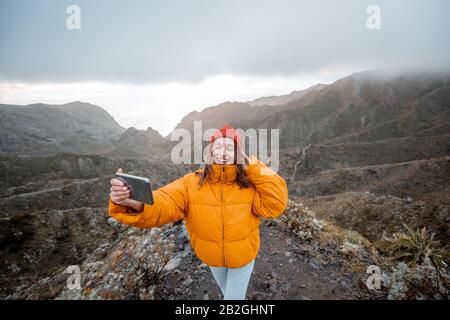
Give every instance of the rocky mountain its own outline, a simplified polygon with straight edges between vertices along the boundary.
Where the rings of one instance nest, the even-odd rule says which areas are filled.
[[[450,125],[450,72],[407,72],[397,73],[384,70],[373,70],[353,74],[317,90],[311,90],[300,98],[282,105],[257,107],[244,103],[225,103],[205,109],[201,112],[193,112],[186,116],[177,127],[193,131],[193,125],[196,120],[201,120],[203,129],[221,127],[225,122],[245,130],[249,128],[264,129],[276,128],[280,130],[280,145],[282,157],[289,154],[302,163],[296,172],[296,179],[306,174],[341,166],[345,167],[400,162],[441,156],[449,154],[450,148]],[[296,163],[282,161],[292,175]]]
[[[0,105],[0,128],[1,132],[0,141],[0,154],[43,155],[53,155],[59,153],[97,154],[117,158],[162,159],[167,159],[172,145],[168,140],[163,138],[157,131],[149,127],[145,130],[139,130],[132,127],[124,130],[103,108],[87,103],[75,101],[70,103],[59,105],[32,104],[27,106],[5,105]]]
[[[261,108],[252,106],[243,102],[233,102],[227,101],[216,106],[206,107],[202,112],[194,111],[185,116],[180,123],[176,126],[175,130],[181,128],[186,129],[193,133],[194,127],[194,121],[201,121],[203,130],[210,128],[221,128],[224,123],[236,123],[240,122],[244,123],[249,122],[254,118],[258,119],[258,114]],[[170,137],[170,133],[167,137]]]
[[[357,73],[337,81],[320,90],[316,95],[311,95],[284,106],[281,111],[272,116],[265,119],[260,125],[264,127],[279,127],[283,138],[282,144],[286,147],[304,148],[309,144],[329,144],[345,142],[369,142],[409,136],[428,136],[448,133],[449,105],[450,73],[421,73],[411,72],[399,74],[378,70],[365,72]]]
[[[194,111],[185,116],[175,129],[182,128],[186,129],[192,132],[194,125],[194,121],[201,121],[204,130],[211,128],[218,128],[222,127],[224,123],[231,123],[241,128],[246,128],[246,124],[261,122],[266,115],[270,114],[277,110],[272,106],[281,106],[287,103],[300,99],[309,94],[312,94],[317,92],[327,85],[322,84],[318,84],[304,90],[294,91],[286,95],[266,97],[262,97],[251,101],[243,102],[232,102],[228,101],[215,106],[208,107],[200,112]]]
[[[321,89],[327,85],[324,84],[317,84],[313,86],[303,90],[293,91],[289,94],[278,96],[261,97],[247,102],[246,103],[252,106],[259,106],[270,105],[268,106],[282,105],[286,104],[292,101],[300,99],[308,93],[313,91],[317,91]]]
[[[131,127],[124,132],[118,141],[111,145],[108,150],[104,149],[99,152],[102,154],[113,157],[132,158],[138,158],[169,159],[167,157],[170,153],[171,144],[165,139],[155,130],[149,127],[145,130],[139,130]]]
[[[118,124],[105,110],[97,106],[87,103],[77,101],[60,105],[34,104],[22,106],[0,104],[0,154],[51,154],[57,152],[90,153],[109,145],[119,139],[125,129]]]
[[[213,127],[227,122],[239,128],[279,128],[282,139],[281,144],[283,148],[303,148],[310,144],[318,144],[344,142],[368,142],[408,136],[428,136],[449,133],[449,109],[450,73],[405,72],[400,74],[388,72],[384,70],[374,70],[352,74],[317,90],[310,91],[300,98],[274,108],[270,106],[260,107],[252,107],[246,103],[225,103],[205,109],[201,112],[193,112],[186,116],[177,127],[192,130],[195,119],[203,121],[203,128]]]

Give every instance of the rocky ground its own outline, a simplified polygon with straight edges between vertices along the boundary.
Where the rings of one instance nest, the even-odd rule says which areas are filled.
[[[414,200],[410,197],[402,198],[390,195],[386,196],[383,195],[377,196],[369,192],[346,192],[340,194],[316,197],[307,199],[299,197],[296,199],[305,203],[316,213],[319,218],[333,222],[346,229],[355,230],[372,241],[376,241],[381,239],[386,236],[390,236],[395,233],[401,232],[404,224],[417,228],[425,228],[431,232],[435,233],[436,237],[441,243],[442,246],[450,250],[448,240],[450,237],[450,206],[434,206],[420,200]]]
[[[429,159],[409,161],[400,163],[336,169],[323,171],[319,174],[310,176],[299,180],[291,181],[289,186],[292,198],[304,203],[308,206],[321,218],[334,223],[344,228],[357,231],[372,241],[376,241],[384,235],[390,235],[401,230],[404,223],[414,228],[426,227],[430,232],[434,233],[450,253],[449,241],[450,234],[450,156]]]
[[[119,165],[127,172],[151,177],[155,189],[182,175],[183,169],[157,161],[129,160],[125,161],[92,155],[59,154],[54,156],[0,156],[0,187],[2,191],[0,198],[0,266],[0,297],[8,297],[17,288],[26,288],[40,279],[47,277],[63,266],[82,263],[99,247],[107,247],[118,238],[119,232],[108,223],[107,204],[109,193],[109,182]]]
[[[308,242],[300,241],[295,235],[287,234],[279,225],[268,222],[261,225],[261,249],[256,261],[247,292],[247,299],[251,300],[316,299],[365,299],[376,298],[382,296],[361,286],[367,276],[364,272],[353,271],[350,266],[344,266],[346,258],[341,256],[336,248],[330,246],[318,247]],[[176,271],[168,274],[164,279],[156,297],[163,299],[178,299],[183,297],[187,299],[222,299],[223,297],[208,267],[191,254],[179,267],[180,272]],[[181,288],[176,286],[181,283]]]
[[[263,219],[261,225],[261,245],[247,293],[247,299],[255,300],[276,299],[377,299],[385,297],[386,292],[378,290],[369,290],[365,284],[368,276],[366,272],[369,265],[384,265],[385,261],[367,239],[354,232],[347,231],[333,225],[314,218],[310,210],[300,203],[291,202],[285,219],[273,220]],[[182,223],[147,230],[123,226],[110,219],[110,223],[120,234],[117,240],[96,249],[80,267],[81,273],[81,289],[67,289],[66,283],[69,276],[64,268],[26,288],[21,288],[7,298],[94,299],[223,299],[222,295],[208,267],[199,260],[191,250]],[[292,218],[296,219],[301,215],[304,220],[301,229],[292,228]],[[178,243],[185,243],[182,249]]]

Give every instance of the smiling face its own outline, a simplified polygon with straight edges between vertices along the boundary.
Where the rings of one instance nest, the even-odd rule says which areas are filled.
[[[229,138],[225,138],[221,137],[222,138],[217,138],[214,142],[212,146],[212,152],[213,162],[219,164],[233,164],[234,162],[235,155],[233,154],[235,153],[234,146],[234,142],[233,140]]]

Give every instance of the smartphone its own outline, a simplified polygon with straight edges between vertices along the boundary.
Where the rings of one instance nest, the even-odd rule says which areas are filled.
[[[124,182],[128,187],[130,191],[130,198],[137,201],[149,204],[153,204],[153,196],[151,187],[150,182],[148,178],[138,176],[122,173],[115,173],[115,177],[120,180]]]

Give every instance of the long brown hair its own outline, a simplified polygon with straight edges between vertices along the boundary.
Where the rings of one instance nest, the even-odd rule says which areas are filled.
[[[237,166],[236,171],[236,181],[240,188],[248,188],[252,185],[251,184],[248,178],[245,174],[243,164],[239,163],[237,163],[237,145],[238,144],[234,143],[234,162]],[[198,182],[200,188],[204,183],[207,179],[211,173],[212,169],[212,165],[206,162],[205,161],[204,167],[202,172],[197,172],[197,174],[201,176]],[[212,159],[212,144],[210,144],[209,147],[209,154],[210,158],[208,159]]]

